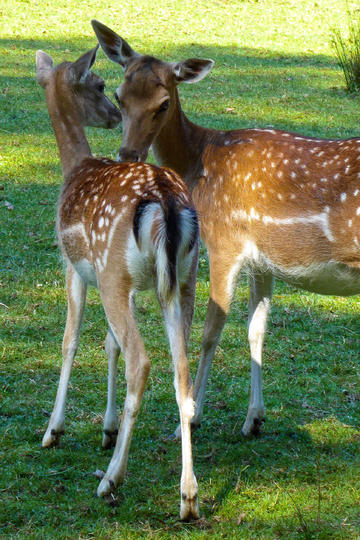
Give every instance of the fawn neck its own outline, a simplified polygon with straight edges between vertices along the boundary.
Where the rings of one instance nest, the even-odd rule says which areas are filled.
[[[49,114],[55,134],[59,150],[63,174],[65,180],[69,177],[73,169],[86,157],[91,156],[91,151],[85,133],[78,110],[74,101],[74,94],[68,87],[59,80],[55,80],[53,84],[47,89],[46,96]]]

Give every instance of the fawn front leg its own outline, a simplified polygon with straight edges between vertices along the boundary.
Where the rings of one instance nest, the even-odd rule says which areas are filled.
[[[120,352],[120,348],[110,329],[108,330],[105,342],[105,348],[108,359],[108,380],[107,405],[104,420],[104,431],[102,443],[102,447],[107,449],[115,446],[118,432],[118,417],[116,407],[117,366]]]
[[[85,303],[87,286],[68,261],[66,277],[66,283],[68,303],[67,317],[62,349],[63,360],[56,398],[54,406],[47,429],[43,437],[42,443],[42,447],[50,447],[58,444],[64,431],[65,413],[65,405],[67,390],[74,358],[78,347],[80,330]]]

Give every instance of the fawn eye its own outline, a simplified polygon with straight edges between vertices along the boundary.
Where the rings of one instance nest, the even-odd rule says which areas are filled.
[[[106,84],[102,83],[98,85],[98,90],[102,93],[104,93],[105,89],[105,85]]]

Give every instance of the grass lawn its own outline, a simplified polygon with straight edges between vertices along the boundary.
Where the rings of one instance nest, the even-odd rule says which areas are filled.
[[[41,450],[40,443],[54,400],[61,362],[61,343],[66,311],[63,268],[54,233],[55,204],[62,180],[56,144],[47,113],[43,91],[35,81],[35,51],[42,48],[56,61],[73,60],[96,44],[89,19],[96,18],[123,35],[136,50],[172,61],[198,56],[215,59],[215,68],[200,84],[180,87],[183,108],[194,122],[218,129],[273,126],[312,135],[334,138],[360,136],[360,97],[345,93],[344,81],[330,45],[331,30],[336,26],[346,32],[346,8],[358,6],[355,1],[335,0],[232,0],[165,0],[98,3],[93,0],[0,0],[0,463],[0,538],[112,539],[141,538],[283,538],[360,538],[360,425],[359,298],[322,297],[277,284],[264,355],[264,394],[268,416],[260,438],[244,439],[240,432],[248,404],[250,363],[246,336],[247,282],[243,276],[216,356],[208,389],[203,425],[194,436],[194,464],[200,487],[201,520],[190,525],[179,521],[180,444],[167,440],[178,419],[168,347],[158,306],[152,293],[138,295],[136,316],[153,366],[133,439],[126,482],[119,490],[119,505],[112,508],[94,496],[98,482],[93,474],[96,469],[106,469],[112,451],[101,450],[102,418],[105,406],[107,365],[103,345],[106,327],[97,291],[89,291],[81,342],[69,390],[66,431],[59,449]],[[206,253],[202,249],[190,353],[191,371],[196,372],[209,289]],[[94,154],[114,157],[121,141],[121,131],[87,130]],[[100,51],[94,70],[105,77],[110,97],[123,74]],[[119,410],[123,403],[125,387],[123,363],[119,370]]]

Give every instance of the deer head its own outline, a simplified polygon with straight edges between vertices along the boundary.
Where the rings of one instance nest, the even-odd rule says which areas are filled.
[[[105,53],[111,61],[121,65],[124,69],[125,79],[116,91],[115,96],[121,111],[123,123],[123,138],[119,158],[132,156],[134,160],[146,160],[150,146],[165,124],[174,113],[177,101],[177,95],[176,88],[181,82],[194,83],[203,79],[213,67],[214,62],[210,60],[192,58],[176,63],[163,62],[150,56],[144,56],[134,51],[126,41],[110,29],[94,19],[92,25],[101,46]]]

